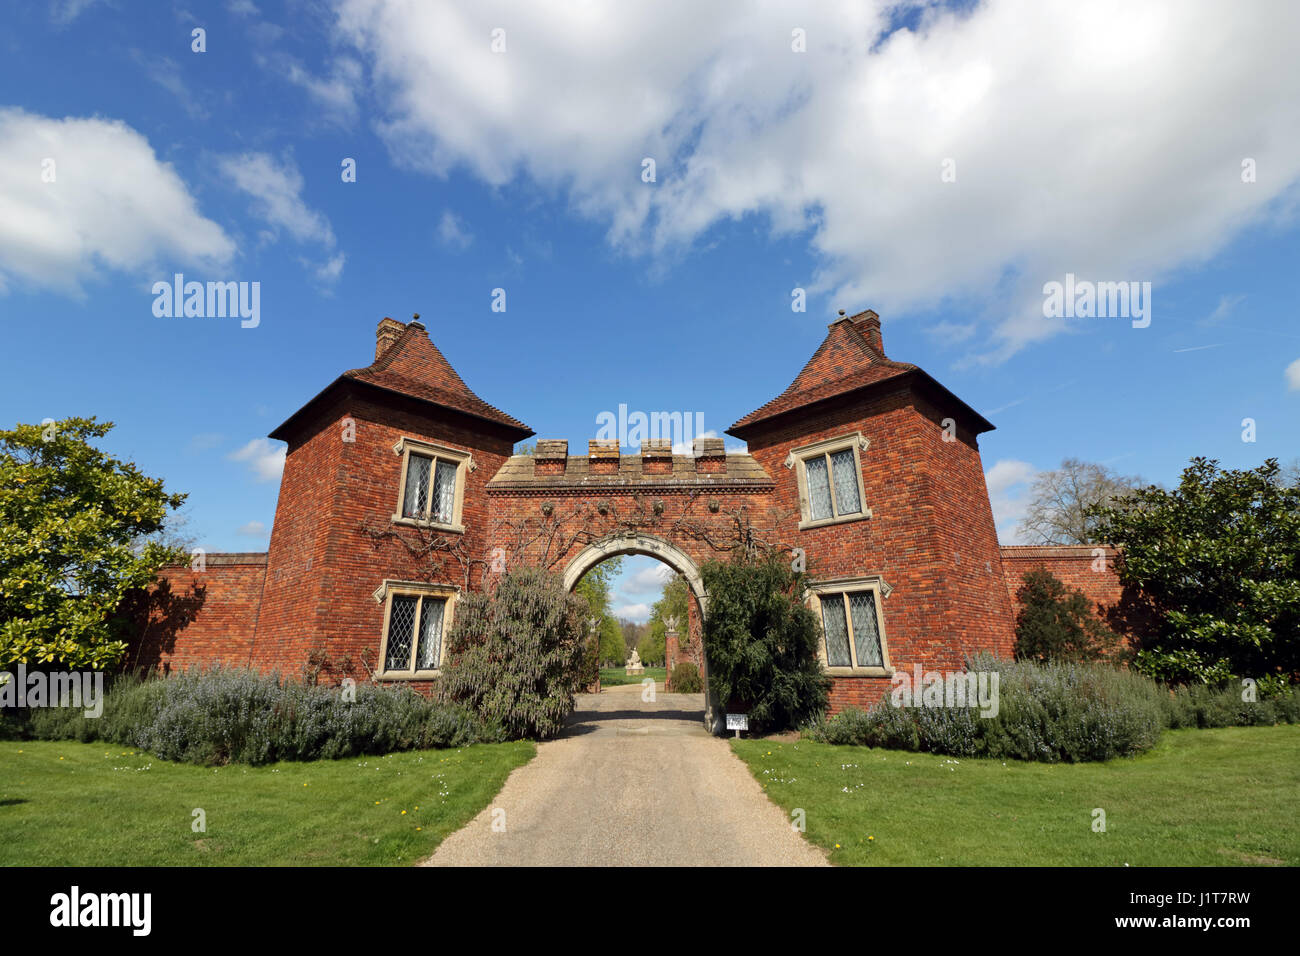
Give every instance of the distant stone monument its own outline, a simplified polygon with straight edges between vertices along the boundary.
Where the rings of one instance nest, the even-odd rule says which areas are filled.
[[[632,675],[642,674],[644,670],[638,651],[634,648],[629,659],[626,663],[625,674]]]

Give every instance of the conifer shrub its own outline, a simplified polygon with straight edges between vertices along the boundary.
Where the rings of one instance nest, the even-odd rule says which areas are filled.
[[[831,680],[824,673],[818,658],[819,626],[816,616],[803,602],[805,576],[780,555],[751,558],[738,554],[730,562],[708,562],[701,570],[709,597],[704,623],[704,644],[711,691],[725,709],[748,713],[751,731],[768,732],[797,728],[826,710]]]
[[[1043,661],[1092,661],[1114,658],[1120,647],[1119,636],[1106,627],[1097,617],[1088,598],[1079,590],[1069,588],[1045,568],[1026,572],[1017,594],[1020,609],[1017,615],[1015,657]]]

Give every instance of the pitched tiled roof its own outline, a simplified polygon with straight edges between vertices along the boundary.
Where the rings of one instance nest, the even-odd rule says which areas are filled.
[[[825,339],[790,386],[778,396],[742,418],[731,427],[733,431],[830,397],[848,393],[870,385],[920,370],[916,365],[887,359],[880,347],[869,341],[852,318],[844,317],[831,324]]]
[[[520,432],[521,439],[534,434],[528,426],[478,397],[467,385],[429,338],[423,324],[412,322],[405,326],[389,347],[369,366],[347,371],[271,433],[269,437],[287,439],[291,425],[304,411],[341,382],[352,380],[505,426]]]
[[[465,383],[431,340],[421,323],[411,322],[390,348],[368,367],[345,371],[344,377],[367,383],[494,422],[531,432],[523,423],[479,398]]]

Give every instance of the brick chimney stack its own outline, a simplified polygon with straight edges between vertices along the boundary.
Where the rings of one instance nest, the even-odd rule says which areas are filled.
[[[383,355],[397,340],[406,328],[405,324],[388,317],[384,317],[377,326],[375,360],[378,361]]]
[[[877,313],[869,309],[854,316],[850,320],[857,331],[864,336],[870,346],[880,357],[884,358],[885,354],[883,350],[880,319]]]

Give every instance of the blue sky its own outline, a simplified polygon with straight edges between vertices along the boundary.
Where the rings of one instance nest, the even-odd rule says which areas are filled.
[[[390,1],[155,3],[147,16],[126,0],[66,0],[11,6],[0,51],[0,406],[7,423],[87,414],[118,423],[106,446],[188,494],[188,527],[209,550],[263,550],[275,512],[280,446],[264,436],[342,370],[369,364],[377,320],[420,313],[434,340],[477,393],[547,436],[580,445],[596,434],[598,414],[619,409],[696,412],[716,435],[789,384],[840,309],[879,311],[890,356],[918,363],[998,426],[980,443],[1002,539],[1014,542],[1018,504],[1034,473],[1073,455],[1167,484],[1193,454],[1238,467],[1300,456],[1300,229],[1300,75],[1294,69],[1300,12],[1291,4],[978,5],[746,4],[744,17],[704,4],[412,4]],[[1042,286],[1070,272],[1085,280],[1152,282],[1151,325],[1134,329],[1127,318],[1044,318]],[[155,317],[151,287],[180,271],[189,279],[260,282],[260,320]],[[638,618],[658,594],[646,562],[629,561],[614,602]],[[341,179],[343,159],[356,160],[356,183]],[[806,312],[791,310],[793,289],[806,290]],[[1255,419],[1256,441],[1242,441],[1242,419]],[[491,311],[496,288],[506,290],[506,312]],[[205,52],[193,51],[193,28],[205,29]]]

